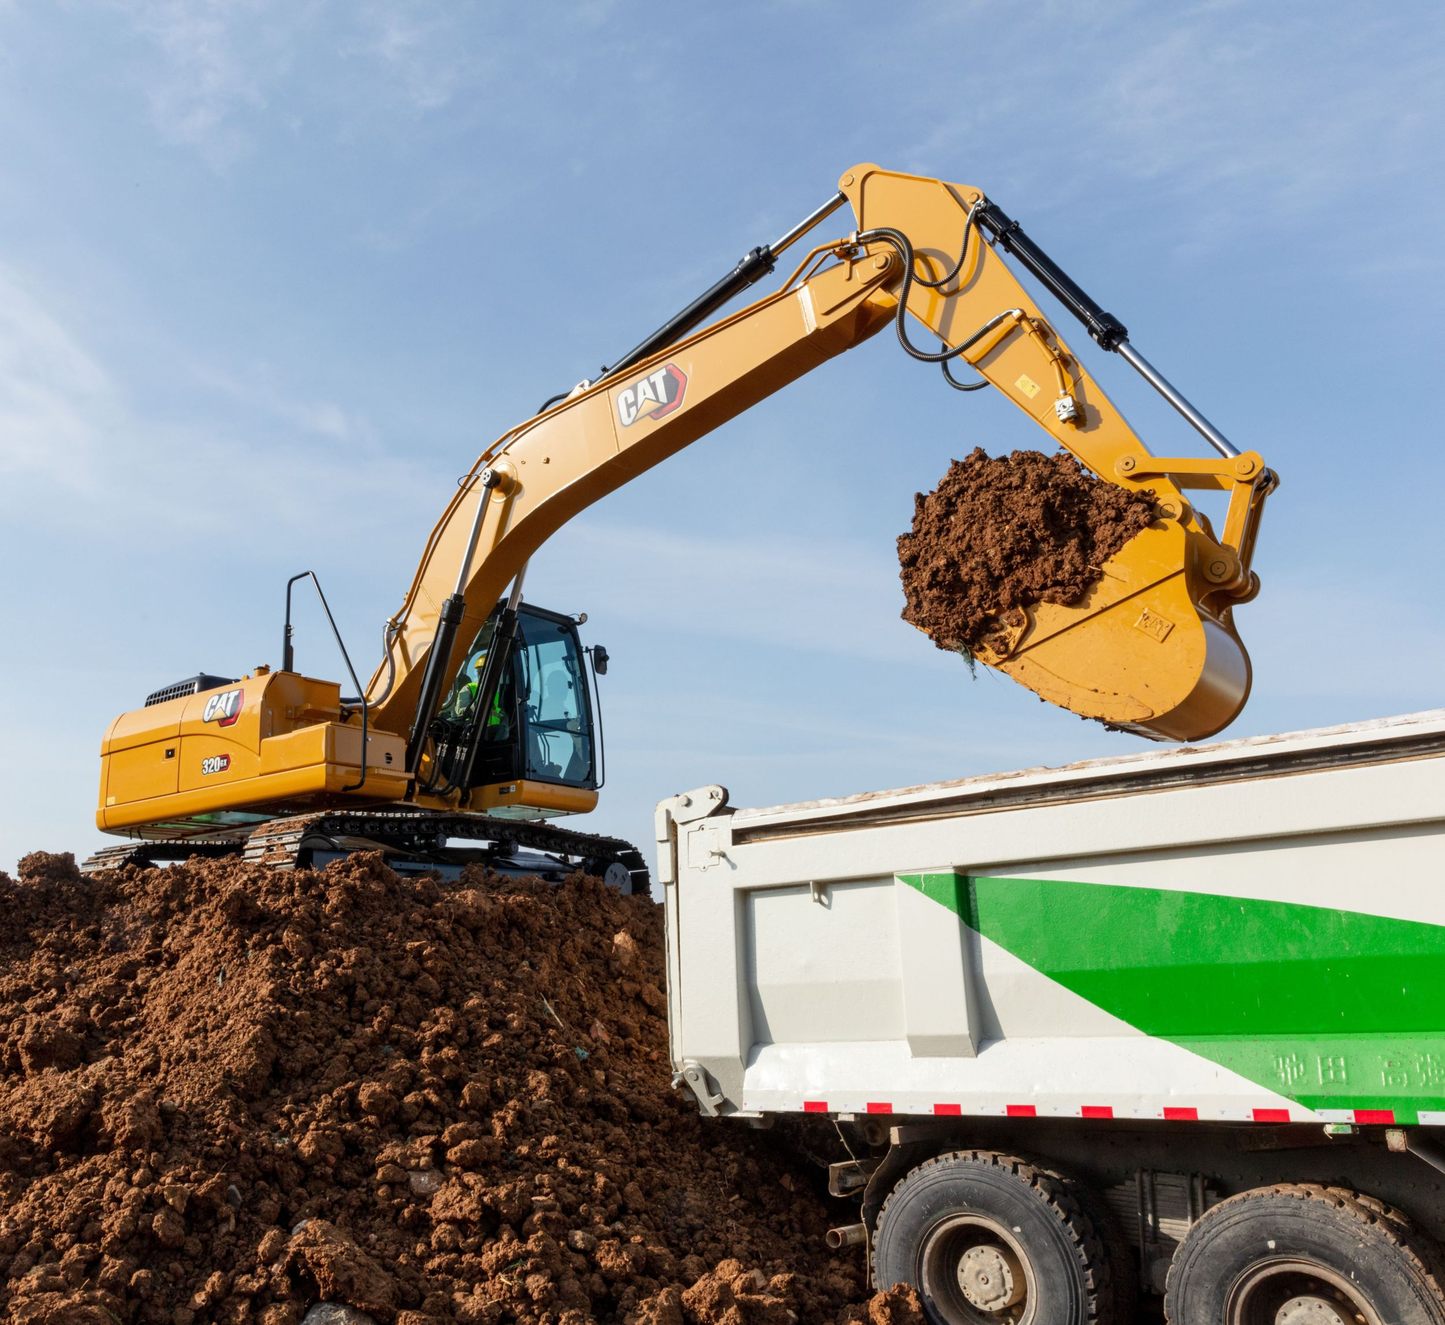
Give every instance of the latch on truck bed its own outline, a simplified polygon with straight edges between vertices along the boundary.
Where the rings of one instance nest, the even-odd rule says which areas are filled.
[[[719,1106],[725,1102],[725,1096],[718,1090],[705,1069],[698,1063],[692,1060],[686,1060],[683,1065],[681,1073],[673,1080],[674,1088],[685,1085],[695,1097],[700,1109],[704,1115],[711,1117],[719,1116]]]
[[[678,835],[675,830],[678,826],[704,819],[725,809],[728,801],[728,790],[716,783],[690,792],[682,793],[659,802],[655,814],[655,838],[658,844],[658,869],[660,881],[666,886],[676,882],[678,861]],[[710,841],[699,848],[707,854],[707,863],[712,863],[721,853],[721,841]],[[706,867],[700,861],[692,862],[694,868]]]

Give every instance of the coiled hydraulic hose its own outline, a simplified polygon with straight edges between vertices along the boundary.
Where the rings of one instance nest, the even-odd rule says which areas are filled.
[[[958,259],[950,270],[939,279],[931,280],[917,273],[914,249],[908,237],[900,231],[886,227],[860,232],[853,237],[859,243],[882,242],[894,248],[902,259],[904,274],[895,326],[900,346],[912,357],[924,362],[938,363],[948,384],[959,391],[975,391],[989,385],[986,379],[964,384],[955,379],[947,366],[950,361],[960,356],[1001,319],[996,317],[957,347],[950,349],[946,347],[936,353],[919,350],[909,339],[904,325],[909,292],[915,283],[930,289],[940,289],[954,280],[963,268],[969,253],[969,236],[976,231],[976,216],[987,203],[981,196],[969,210],[966,220],[962,246]]]

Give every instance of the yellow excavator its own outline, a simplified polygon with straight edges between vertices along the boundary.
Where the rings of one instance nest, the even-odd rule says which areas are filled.
[[[1107,562],[1081,602],[1028,606],[1023,624],[975,655],[1056,705],[1159,740],[1194,740],[1220,731],[1243,708],[1251,673],[1231,612],[1259,591],[1250,563],[1265,499],[1277,482],[1256,451],[1238,451],[1132,346],[1124,325],[1094,302],[979,188],[862,165],[843,173],[835,195],[776,242],[751,250],[730,273],[600,375],[555,398],[483,451],[430,535],[401,608],[384,626],[384,659],[364,689],[346,659],[354,693],[295,671],[290,616],[290,583],[281,667],[233,679],[204,674],[165,688],[113,722],[103,741],[98,827],[133,840],[94,855],[86,868],[237,852],[282,867],[321,863],[356,849],[383,849],[397,868],[454,870],[471,861],[545,872],[582,866],[629,890],[647,887],[646,865],[627,842],[563,829],[549,820],[593,809],[603,774],[594,678],[606,670],[606,651],[581,646],[577,619],[522,602],[523,575],[534,551],[578,512],[797,378],[891,326],[909,356],[940,365],[949,385],[965,392],[991,383],[1103,480],[1154,495],[1156,519]],[[1009,254],[1076,318],[1099,346],[1122,356],[1206,439],[1216,457],[1158,458],[1144,446],[1008,268]],[[777,291],[709,324],[726,303],[773,271],[780,255],[847,204],[857,226],[810,249]],[[1191,489],[1228,494],[1221,533],[1184,496]],[[920,348],[913,325],[920,324],[939,348]]]

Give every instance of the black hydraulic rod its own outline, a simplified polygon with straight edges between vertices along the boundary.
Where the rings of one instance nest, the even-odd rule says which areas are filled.
[[[409,775],[415,776],[440,700],[442,688],[449,679],[447,669],[457,634],[465,613],[465,595],[455,592],[442,603],[437,629],[426,663],[413,726],[406,753],[406,765]]]
[[[1024,233],[1020,226],[992,202],[985,202],[976,219],[1007,252],[1016,257],[1034,275],[1083,323],[1090,335],[1103,349],[1119,353],[1157,391],[1222,455],[1228,458],[1239,455],[1239,450],[1130,344],[1126,327],[1097,304]]]
[[[436,633],[426,662],[415,715],[406,753],[406,767],[409,776],[415,777],[444,688],[449,679],[448,667],[458,631],[465,613],[465,587],[491,493],[501,483],[501,473],[488,466],[478,477],[478,503],[453,592],[442,604]]]
[[[612,365],[601,368],[594,382],[624,371],[679,340],[729,302],[738,294],[772,272],[778,256],[802,235],[846,202],[846,197],[840,192],[772,243],[756,247],[743,257],[731,271]],[[539,414],[571,393],[563,392],[548,399],[539,410]]]
[[[619,373],[682,338],[741,292],[774,270],[776,259],[769,244],[753,249],[740,260],[734,269],[612,365],[601,370],[597,380]]]
[[[1091,337],[1105,350],[1114,351],[1129,337],[1126,327],[1113,315],[1105,311],[1040,248],[1025,234],[1021,227],[994,203],[987,201],[978,213],[977,220],[1006,251],[1017,258],[1057,298],[1083,323]]]
[[[625,370],[680,339],[742,291],[773,271],[778,255],[802,235],[843,204],[847,197],[840,192],[773,243],[755,247],[738,262],[734,269],[613,365],[602,369],[597,380]]]

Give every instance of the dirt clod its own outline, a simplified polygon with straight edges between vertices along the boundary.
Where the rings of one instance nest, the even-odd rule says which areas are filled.
[[[374,855],[289,874],[224,859],[79,877],[71,857],[35,854],[22,861],[19,883],[0,877],[0,1316],[29,1325],[297,1325],[311,1313],[388,1325],[779,1325],[912,1319],[872,1313],[856,1254],[827,1252],[822,1236],[841,1216],[826,1200],[821,1173],[768,1134],[703,1119],[669,1087],[660,907],[579,875],[559,886],[469,869],[457,885],[395,875]]]
[[[280,1271],[300,1282],[304,1290],[314,1284],[322,1300],[348,1305],[373,1316],[388,1319],[396,1312],[397,1281],[371,1257],[359,1249],[351,1239],[325,1220],[311,1219],[290,1239]]]
[[[1100,575],[1100,566],[1154,519],[1153,499],[1096,478],[1070,455],[1022,451],[994,459],[978,447],[962,461],[954,460],[934,492],[916,495],[912,529],[897,540],[906,604],[902,618],[927,633],[940,649],[972,651],[1021,621],[1019,609],[1040,602],[1068,605],[1078,602]]]

